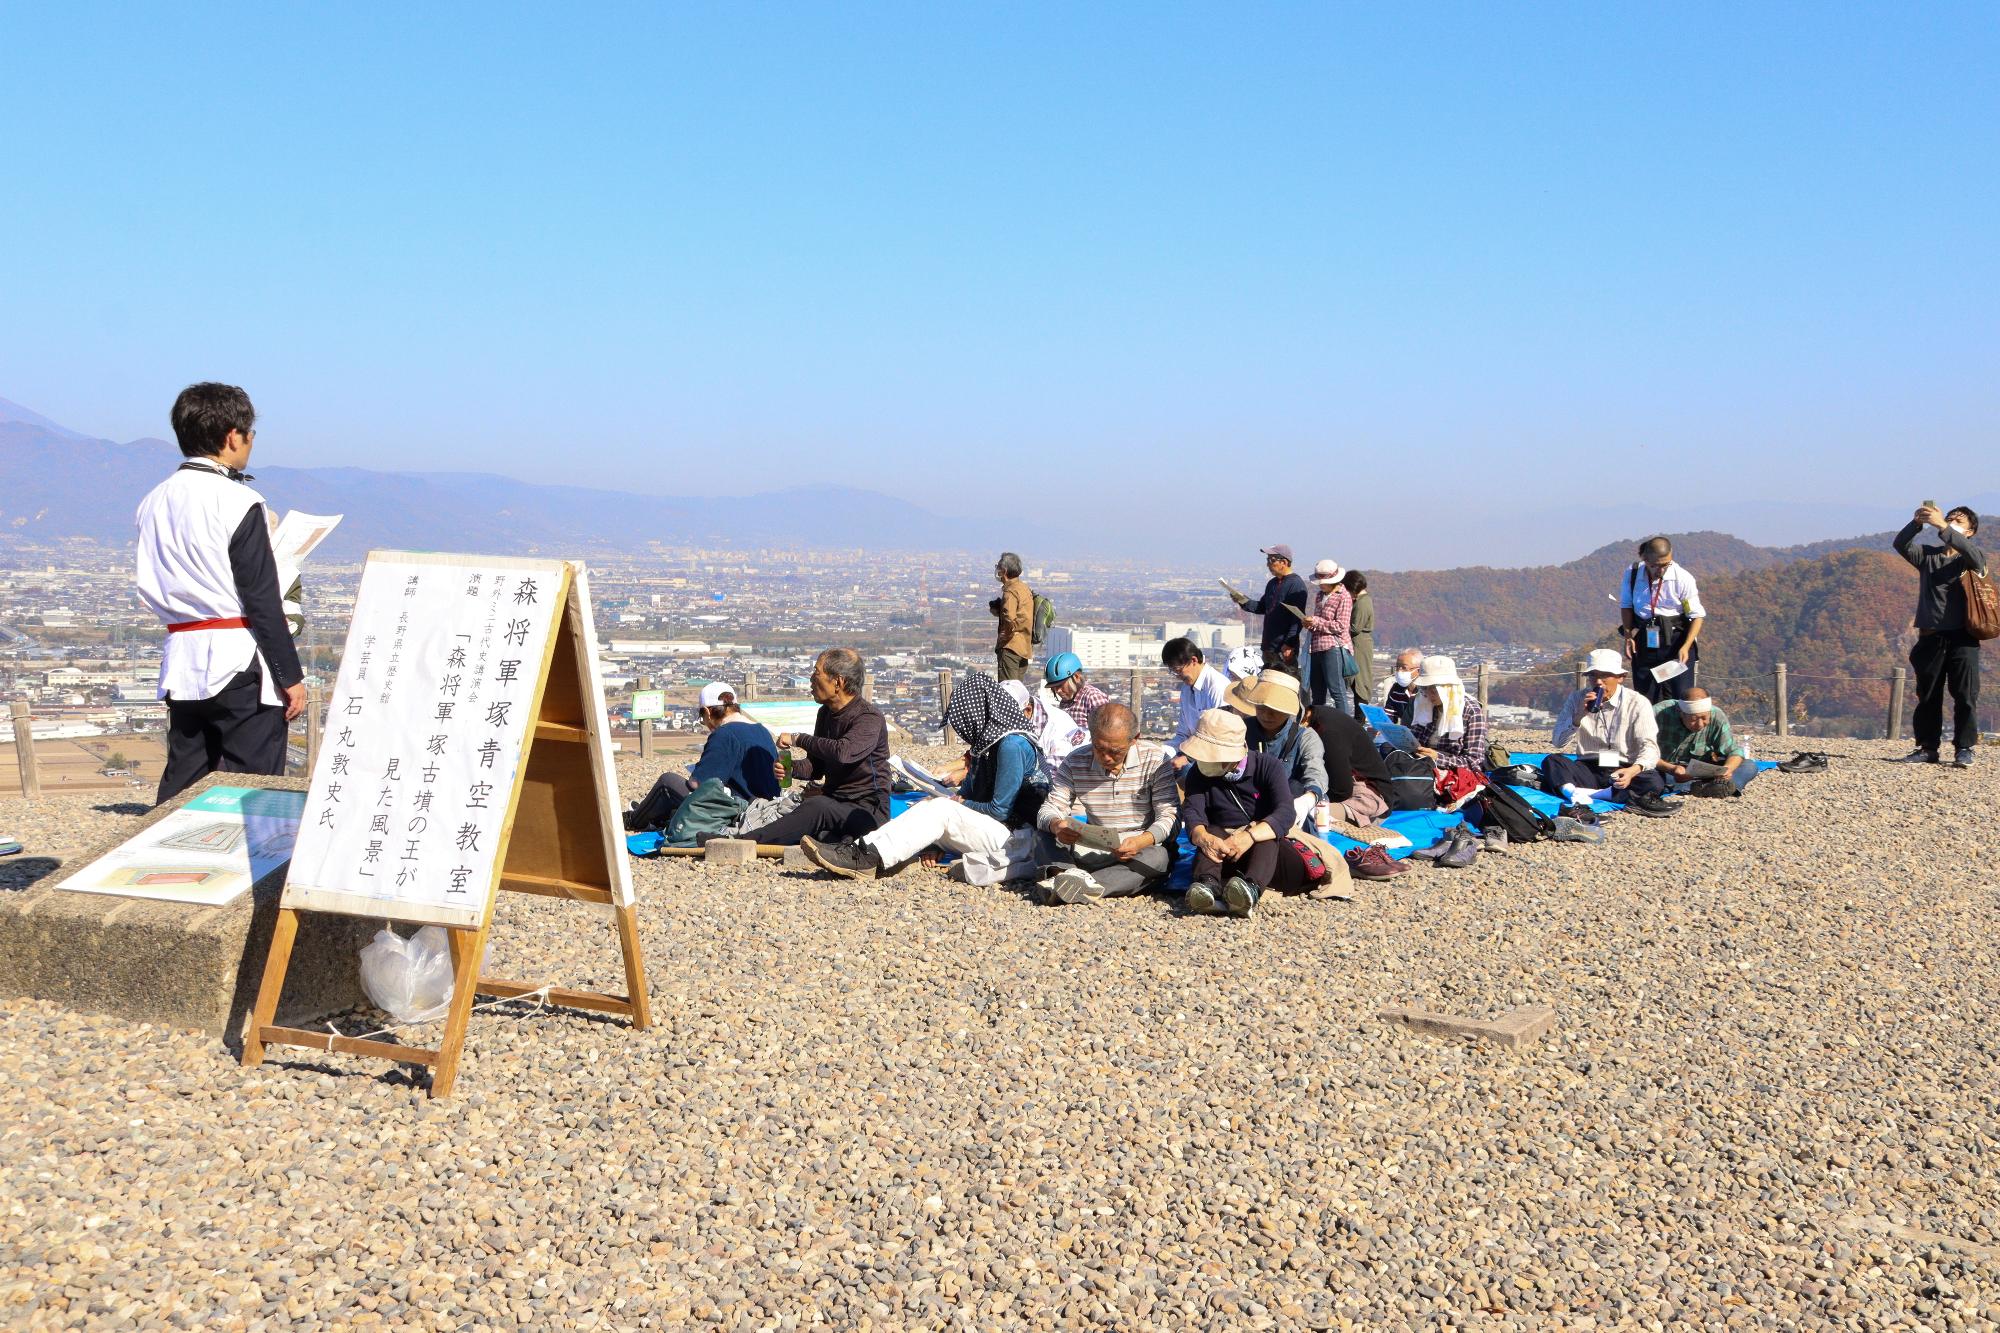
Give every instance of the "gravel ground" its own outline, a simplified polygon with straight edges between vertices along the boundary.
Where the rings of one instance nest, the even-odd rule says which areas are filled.
[[[1361,889],[1355,903],[1278,901],[1251,923],[1183,917],[1164,899],[1050,910],[1006,889],[966,889],[923,867],[873,885],[662,860],[638,864],[656,1030],[512,1004],[476,1015],[455,1098],[429,1103],[410,1074],[361,1059],[293,1053],[246,1072],[213,1042],[16,1001],[0,1004],[0,1322],[10,1326],[833,1327],[1983,1328],[2000,1324],[2000,1087],[1990,1023],[2000,979],[1994,900],[1996,770],[1890,769],[1891,744],[1837,741],[1830,774],[1762,777],[1744,801],[1696,803],[1672,822],[1620,818],[1606,847],[1538,845]],[[511,895],[498,912],[492,971],[618,988],[610,927],[579,909]],[[1559,1009],[1554,1035],[1520,1052],[1418,1035],[1372,1016],[1396,1001],[1481,1017],[1533,1000]],[[4,810],[34,855],[76,850],[129,817],[72,796]]]

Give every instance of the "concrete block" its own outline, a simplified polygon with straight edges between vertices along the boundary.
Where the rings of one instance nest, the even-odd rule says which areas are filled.
[[[261,981],[288,863],[272,870],[233,903],[210,907],[58,890],[59,871],[24,891],[0,894],[0,994],[52,1001],[85,1012],[198,1031],[225,1040],[237,1038]],[[304,913],[278,1017],[283,1024],[306,1025],[366,1003],[359,979],[358,954],[383,921],[322,913]],[[305,780],[218,773],[190,789],[190,797],[215,784],[304,791]],[[66,864],[79,868],[103,855],[181,805],[177,799]]]
[[[787,846],[782,853],[782,868],[786,871],[812,872],[818,869],[807,856],[803,848],[796,846]]]
[[[1554,1027],[1556,1012],[1548,1005],[1528,1005],[1513,1008],[1491,1020],[1470,1019],[1437,1013],[1415,1006],[1393,1006],[1379,1012],[1379,1018],[1434,1035],[1475,1038],[1510,1048],[1520,1048],[1537,1041]]]
[[[756,857],[757,844],[753,841],[738,839],[714,839],[705,844],[704,859],[708,863],[726,866],[745,866],[753,863]]]

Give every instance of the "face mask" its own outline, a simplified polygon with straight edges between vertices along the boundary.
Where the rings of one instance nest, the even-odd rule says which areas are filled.
[[[1955,521],[1949,524],[1950,528],[1956,533],[1963,538],[1969,537],[1971,534],[1969,530],[1963,523]]]
[[[1414,673],[1406,670],[1399,670],[1394,673],[1394,681],[1400,686],[1407,688],[1414,682]]]
[[[1235,767],[1235,763],[1219,761],[1197,761],[1197,768],[1203,775],[1211,777],[1219,777],[1229,772]]]

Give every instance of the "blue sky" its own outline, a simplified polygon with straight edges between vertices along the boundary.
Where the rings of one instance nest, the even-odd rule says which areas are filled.
[[[1326,523],[1365,489],[1398,508],[1398,526],[1354,527],[1354,542],[1418,541],[1407,520],[1483,501],[1494,563],[1540,553],[1518,527],[1575,518],[1570,554],[1623,529],[1594,515],[1647,499],[1831,504],[1878,498],[1994,490],[2000,368],[2000,6],[677,6],[589,7],[28,6],[0,0],[0,135],[9,186],[0,204],[0,394],[95,435],[162,435],[173,392],[195,377],[244,383],[263,411],[260,451],[273,463],[494,471],[676,494],[841,479],[948,508],[998,484],[1059,519],[1065,487],[1112,499],[1110,524],[1141,539],[1175,515],[1231,541]]]

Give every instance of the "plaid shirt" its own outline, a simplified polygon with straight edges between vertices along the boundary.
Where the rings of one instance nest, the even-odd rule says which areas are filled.
[[[1339,647],[1351,648],[1350,621],[1353,608],[1353,595],[1343,586],[1337,585],[1330,591],[1317,592],[1313,611],[1305,623],[1311,634],[1311,651],[1320,652]]]
[[[1081,727],[1088,727],[1091,714],[1096,708],[1112,701],[1109,695],[1092,684],[1084,683],[1070,700],[1062,705],[1063,710]]]
[[[1483,709],[1476,699],[1468,697],[1463,706],[1464,731],[1461,737],[1432,740],[1437,725],[1411,725],[1411,731],[1421,745],[1438,751],[1437,764],[1442,767],[1465,768],[1483,772],[1486,767],[1485,754],[1488,741],[1488,726]]]

